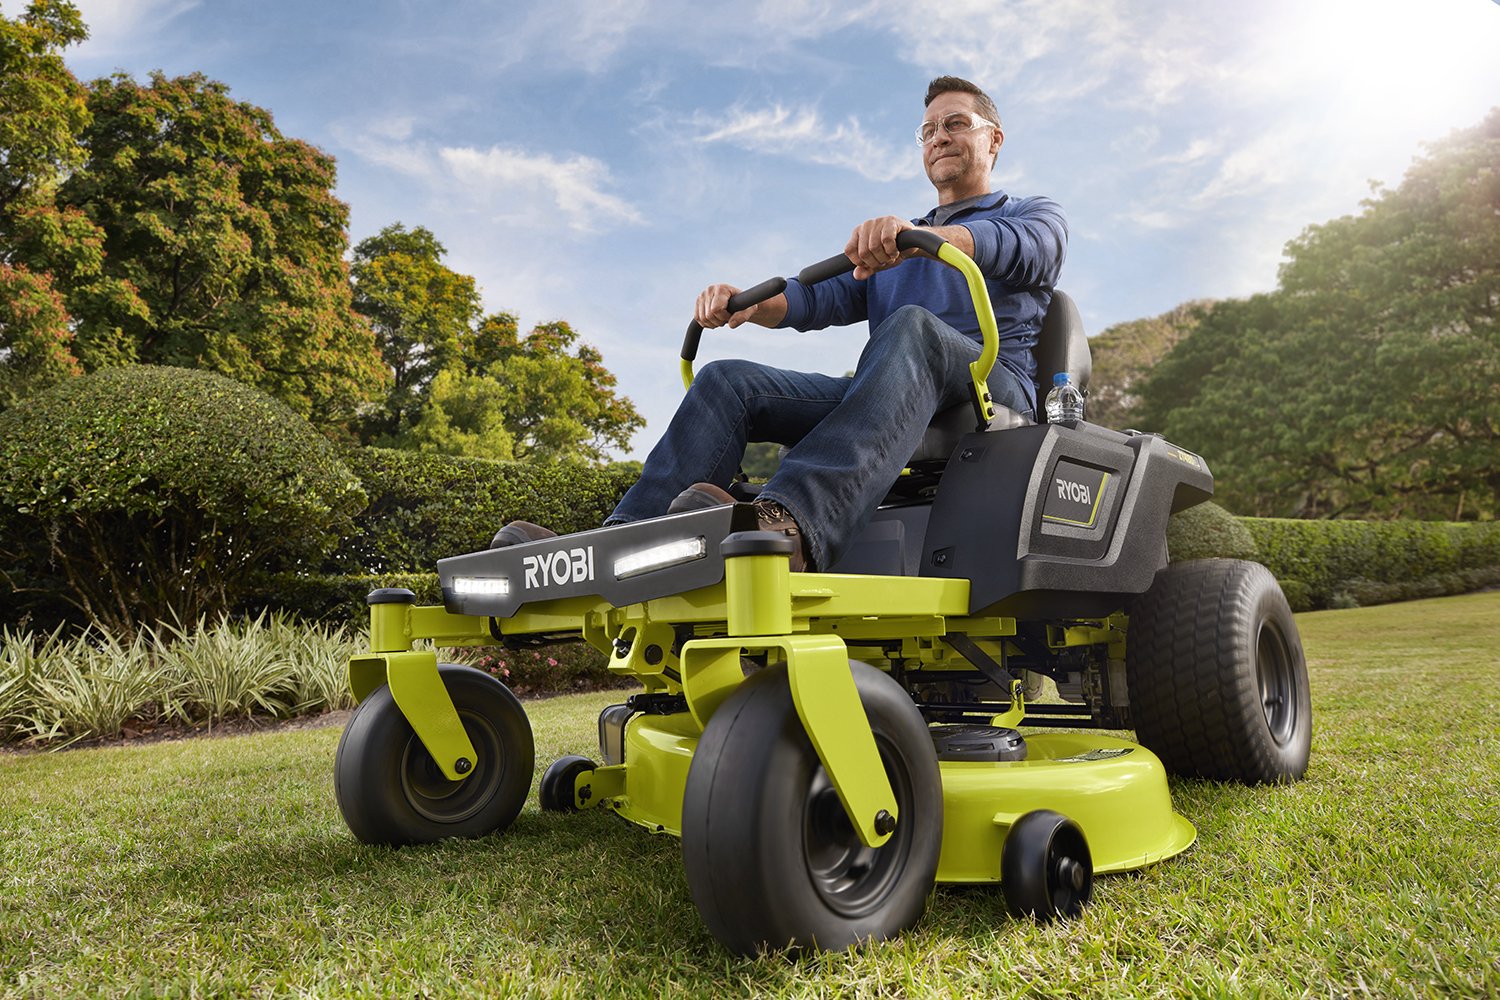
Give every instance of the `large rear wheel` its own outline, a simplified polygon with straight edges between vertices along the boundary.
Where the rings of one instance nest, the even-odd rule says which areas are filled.
[[[1309,761],[1312,717],[1307,669],[1295,621],[1277,581],[1265,567],[1252,562],[1214,559],[1173,564],[1159,574],[1151,589],[1131,608],[1127,646],[1127,672],[1131,714],[1140,741],[1159,756],[1171,773],[1250,783],[1288,782],[1302,778]]]
[[[361,703],[344,731],[335,757],[335,792],[340,809],[353,834],[366,843],[401,844],[424,843],[452,837],[477,837],[503,829],[517,817],[529,790],[534,762],[533,736],[524,708],[508,688],[484,672],[456,664],[439,664],[439,673],[478,756],[471,772],[458,782],[445,777],[394,701],[388,686],[381,686]]]

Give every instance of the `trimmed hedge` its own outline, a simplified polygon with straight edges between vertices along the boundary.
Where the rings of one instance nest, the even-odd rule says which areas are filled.
[[[1258,550],[1253,538],[1241,521],[1216,504],[1208,502],[1183,510],[1169,519],[1167,531],[1169,558],[1174,562],[1207,558],[1222,558],[1258,560]]]
[[[1466,592],[1500,583],[1500,522],[1470,522],[1456,523],[1397,521],[1381,522],[1240,518],[1259,549],[1258,559],[1277,576],[1294,610],[1354,606]]]
[[[245,607],[252,610],[270,607],[286,608],[312,620],[367,621],[366,594],[376,587],[405,587],[414,591],[420,603],[437,603],[440,597],[435,569],[438,558],[485,549],[500,525],[523,518],[565,534],[598,527],[639,474],[630,466],[602,468],[564,464],[507,462],[377,448],[352,449],[344,459],[362,483],[370,501],[320,572],[276,573],[259,576]]]
[[[350,527],[366,496],[334,446],[303,418],[265,393],[208,371],[134,364],[75,377],[30,397],[0,415],[0,554],[14,586],[60,595],[89,621],[124,635],[138,623],[175,619],[185,621],[233,607],[241,598],[251,569],[317,564]]]
[[[425,603],[439,598],[434,569],[438,558],[485,548],[497,527],[519,517],[568,533],[598,527],[638,475],[634,469],[493,461],[382,449],[352,450],[345,458],[371,499],[336,552],[317,573],[283,573],[259,578],[250,607],[283,607],[309,618],[364,622],[366,593],[377,586],[407,586]],[[1370,522],[1240,518],[1209,502],[1174,515],[1168,525],[1168,548],[1173,561],[1213,557],[1249,559],[1265,563],[1277,577],[1295,610],[1370,604],[1469,591],[1500,583],[1500,523]]]
[[[418,604],[433,605],[441,603],[439,581],[435,572],[419,573],[346,574],[283,572],[258,576],[243,609],[250,614],[269,609],[281,609],[292,611],[305,620],[366,627],[369,620],[368,594],[376,588],[406,588],[414,593]]]
[[[344,574],[434,571],[437,559],[486,548],[499,526],[523,518],[564,534],[598,527],[638,476],[632,470],[549,463],[506,462],[366,447],[347,454],[346,462],[363,484],[370,501],[325,567],[326,572]]]

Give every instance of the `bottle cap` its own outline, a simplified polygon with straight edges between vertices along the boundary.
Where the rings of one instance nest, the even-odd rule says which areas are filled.
[[[1054,387],[1069,383],[1069,375],[1065,372],[1059,372],[1054,375],[1053,382]]]

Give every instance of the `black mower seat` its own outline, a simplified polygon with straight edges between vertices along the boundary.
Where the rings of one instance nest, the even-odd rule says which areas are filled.
[[[1091,373],[1091,354],[1077,306],[1069,296],[1060,290],[1054,290],[1037,342],[1032,352],[1037,366],[1039,406],[1050,388],[1053,374],[1065,371],[1081,392],[1086,392]],[[966,402],[941,411],[933,418],[918,448],[908,463],[913,466],[923,462],[946,462],[963,435],[975,431],[975,418],[972,403]],[[1034,422],[1015,410],[997,404],[995,417],[986,425],[989,432],[1028,425]]]

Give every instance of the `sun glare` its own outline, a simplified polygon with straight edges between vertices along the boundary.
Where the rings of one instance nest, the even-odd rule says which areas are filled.
[[[1282,77],[1278,84],[1320,92],[1323,100],[1336,97],[1335,114],[1372,122],[1394,117],[1415,124],[1440,108],[1474,104],[1477,114],[1500,98],[1493,88],[1493,58],[1500,49],[1500,5],[1490,0],[1309,0],[1285,6],[1281,23],[1265,41],[1268,68]]]

